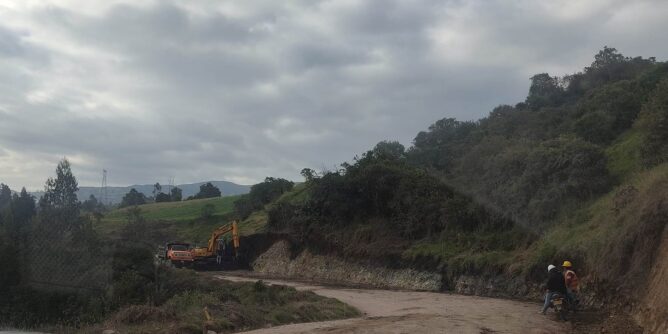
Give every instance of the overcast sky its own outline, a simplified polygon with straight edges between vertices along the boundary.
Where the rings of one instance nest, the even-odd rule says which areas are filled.
[[[444,116],[470,120],[486,116],[495,105],[516,103],[525,99],[530,76],[541,71],[559,75],[581,70],[604,45],[614,46],[626,55],[656,56],[660,60],[668,59],[668,1],[558,1],[355,1],[343,0],[321,1],[182,1],[0,0],[0,180],[14,188],[40,189],[62,157],[70,158],[80,185],[100,185],[102,168],[109,170],[109,185],[166,182],[171,176],[179,183],[216,179],[248,184],[260,181],[267,175],[299,180],[300,168],[329,169],[367,150],[380,140],[398,140],[408,146],[416,134]]]

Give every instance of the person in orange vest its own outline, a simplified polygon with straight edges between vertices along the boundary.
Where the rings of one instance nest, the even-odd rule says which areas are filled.
[[[569,300],[573,303],[577,303],[577,299],[576,294],[578,291],[578,284],[579,286],[578,278],[575,272],[572,268],[572,263],[566,259],[562,264],[565,281],[567,289],[567,296]]]

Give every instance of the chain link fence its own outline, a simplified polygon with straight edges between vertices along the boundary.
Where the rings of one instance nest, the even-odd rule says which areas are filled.
[[[80,231],[72,232],[38,230],[31,233],[28,237],[28,242],[23,248],[21,254],[24,269],[23,276],[26,282],[35,288],[54,290],[68,290],[105,292],[112,281],[113,247],[109,242],[103,242],[91,235],[86,235]]]

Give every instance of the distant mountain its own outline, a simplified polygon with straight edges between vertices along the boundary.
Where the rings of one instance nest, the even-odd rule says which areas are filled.
[[[210,182],[221,190],[223,196],[230,196],[234,195],[245,194],[249,192],[251,186],[245,185],[241,185],[226,181],[206,181],[202,182],[176,185],[181,188],[184,199],[188,197],[196,194],[199,190],[200,185]],[[145,184],[143,185],[135,185],[124,187],[107,187],[106,196],[106,203],[116,204],[121,202],[123,196],[129,192],[133,188],[149,197],[153,195],[153,184]],[[81,202],[87,199],[93,194],[98,200],[102,199],[101,187],[80,187],[77,196]],[[31,194],[37,198],[41,197],[44,192],[32,192]],[[169,186],[163,185],[163,192],[167,193]]]

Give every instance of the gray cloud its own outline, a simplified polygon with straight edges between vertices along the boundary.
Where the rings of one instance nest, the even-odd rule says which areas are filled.
[[[661,32],[667,29],[668,4],[660,0],[629,2],[613,0],[571,1],[298,1],[294,2],[252,1],[225,3],[214,1],[110,1],[96,4],[81,0],[52,0],[0,6],[0,180],[16,188],[24,185],[38,190],[63,155],[71,159],[81,184],[99,184],[101,168],[109,169],[109,182],[120,185],[161,181],[173,176],[180,182],[221,179],[253,184],[268,175],[298,179],[301,167],[331,168],[387,138],[409,144],[416,133],[442,117],[475,119],[486,115],[496,104],[521,102],[527,92],[528,78],[536,72],[570,73],[581,69],[603,45],[612,45],[629,55],[655,56],[665,60],[668,50]]]

